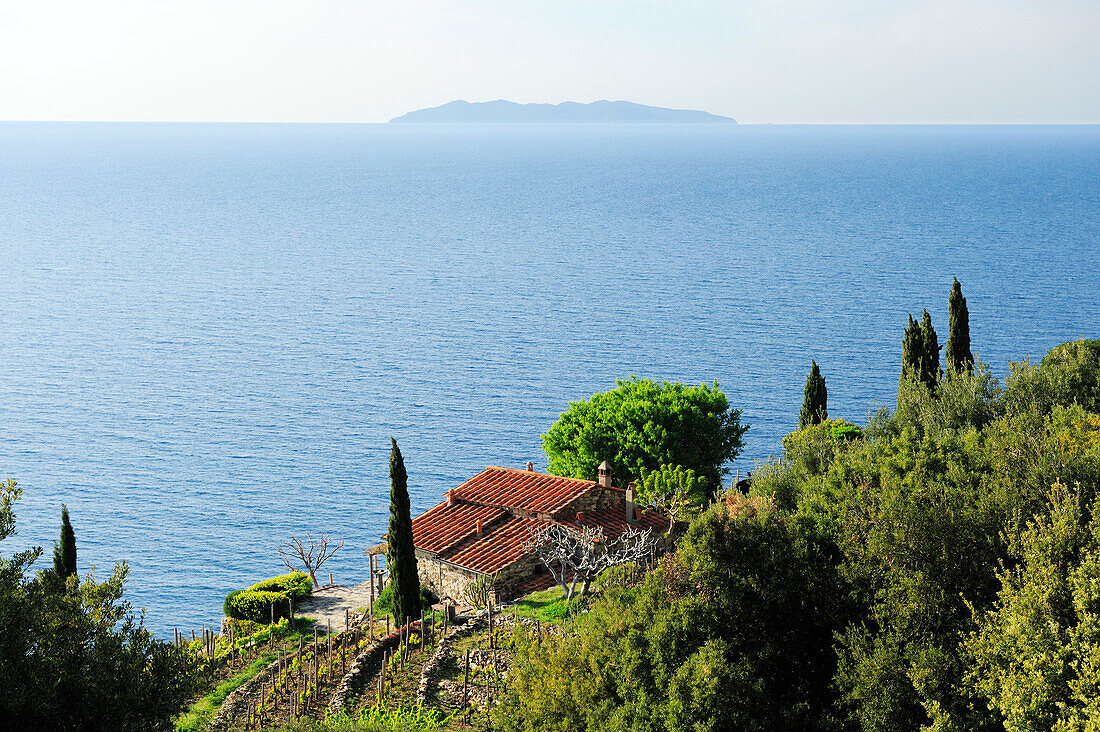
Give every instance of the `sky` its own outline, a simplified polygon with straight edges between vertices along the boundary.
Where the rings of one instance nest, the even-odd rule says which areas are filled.
[[[0,0],[0,120],[56,120],[382,122],[405,112],[458,99],[549,102],[621,99],[667,107],[702,109],[750,123],[1100,123],[1100,0],[269,0]]]

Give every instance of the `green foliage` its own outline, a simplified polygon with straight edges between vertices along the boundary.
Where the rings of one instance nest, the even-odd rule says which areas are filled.
[[[70,522],[67,507],[63,504],[61,513],[62,525],[59,542],[55,545],[53,563],[54,572],[63,579],[77,574],[77,556],[74,532]]]
[[[74,577],[63,580],[50,570],[31,577],[26,572],[41,550],[35,550],[0,559],[0,676],[5,686],[0,698],[0,729],[59,729],[144,731],[171,729],[171,719],[197,690],[201,675],[194,659],[185,651],[153,638],[122,597],[128,570],[125,564],[117,565],[108,580],[97,582],[92,572],[81,583]],[[0,540],[14,533],[14,502],[20,495],[13,481],[0,487]]]
[[[313,583],[305,572],[293,572],[264,580],[247,588],[251,591],[263,591],[283,593],[297,602],[310,597],[313,591]]]
[[[290,611],[290,600],[284,592],[247,590],[230,593],[223,604],[227,617],[247,620],[258,623],[269,623],[274,616],[275,620],[289,617]]]
[[[398,706],[395,710],[382,707],[372,707],[361,710],[358,715],[352,716],[346,712],[326,713],[324,721],[308,720],[300,720],[274,728],[278,732],[432,732],[441,731],[457,716],[458,712],[446,715],[438,709],[426,708],[421,706],[409,707]]]
[[[633,377],[629,380],[616,380],[616,389],[595,395],[588,400],[573,402],[543,437],[544,448],[549,458],[549,470],[553,474],[589,480],[595,479],[597,466],[606,459],[611,466],[613,477],[620,486],[640,479],[642,470],[653,471],[664,465],[678,465],[692,470],[707,481],[712,491],[721,487],[721,477],[729,471],[722,466],[738,455],[747,426],[740,424],[741,410],[731,409],[726,396],[715,385],[685,386],[679,383],[658,383]]]
[[[923,382],[923,363],[925,355],[925,347],[920,323],[914,320],[911,314],[908,315],[908,323],[903,333],[902,352],[902,361],[901,380],[912,379]]]
[[[833,440],[827,429],[804,429],[784,439],[784,460],[757,466],[749,493],[773,498],[781,512],[809,523],[835,547],[834,564],[856,613],[837,634],[835,683],[850,724],[865,730],[929,729],[942,730],[1048,729],[1059,721],[1041,710],[1055,708],[1068,719],[1095,695],[1090,686],[1069,687],[1064,675],[1051,685],[1046,664],[1081,675],[1089,666],[1083,652],[1074,657],[1067,628],[1084,628],[1092,620],[1040,614],[1029,626],[1015,597],[1013,577],[1027,557],[1025,531],[1031,517],[1046,514],[1048,487],[1055,482],[1079,486],[1078,505],[1084,507],[1100,489],[1100,415],[1084,408],[1095,367],[1087,346],[1066,344],[1037,367],[1015,364],[1008,389],[1002,392],[986,366],[977,361],[972,371],[950,368],[931,389],[917,377],[902,380],[896,412],[879,411],[859,439]],[[1046,586],[1069,608],[1071,594],[1050,578],[1032,584]],[[1027,613],[1042,607],[1029,598]],[[1078,693],[1072,704],[1063,697]]]
[[[817,424],[828,418],[827,405],[827,390],[825,381],[815,360],[811,360],[811,369],[804,388],[804,399],[799,418],[799,430]]]
[[[233,604],[234,598],[245,591],[242,590],[234,590],[227,595],[223,602],[223,616],[233,619],[235,611]]]
[[[924,309],[920,322],[913,320],[911,313],[903,337],[901,381],[903,385],[910,380],[918,382],[931,391],[935,390],[940,374],[938,337],[933,327],[930,314]]]
[[[375,614],[382,614],[393,613],[393,603],[394,595],[393,584],[391,583],[385,586],[375,599],[374,610]],[[420,601],[419,608],[426,611],[430,609],[432,605],[438,602],[438,597],[433,593],[429,587],[425,585],[420,585]],[[419,612],[417,612],[415,617],[419,618]]]
[[[191,705],[189,709],[178,717],[174,724],[176,732],[198,732],[207,728],[210,721],[228,695],[264,670],[277,656],[273,653],[267,653],[255,659],[244,669],[217,685],[214,690]]]
[[[839,578],[826,560],[828,548],[818,544],[815,527],[806,521],[784,519],[767,500],[733,495],[693,520],[676,554],[665,558],[640,586],[607,593],[576,620],[576,633],[546,638],[540,643],[518,641],[518,660],[497,720],[505,730],[689,730],[832,729],[832,633],[842,625],[843,609]]]
[[[481,609],[487,607],[491,600],[495,582],[494,575],[483,574],[468,582],[465,588],[465,597],[467,601],[472,607]]]
[[[293,606],[298,602],[311,596],[313,589],[312,582],[308,575],[302,572],[292,572],[255,583],[246,590],[236,590],[228,594],[223,602],[223,614],[228,618],[266,624],[271,622],[273,609],[275,620],[289,617]]]
[[[419,582],[413,537],[410,504],[407,487],[407,474],[401,453],[396,441],[391,438],[390,476],[391,482],[390,517],[387,545],[386,562],[390,577],[390,583],[394,588],[391,612],[397,625],[403,624],[405,617],[419,616]]]
[[[930,388],[934,388],[941,374],[940,363],[940,348],[937,335],[933,327],[930,315],[926,309],[922,313],[921,331],[924,354],[922,361],[921,379]]]
[[[642,468],[636,487],[641,502],[658,509],[666,516],[675,520],[681,518],[686,511],[693,510],[705,502],[710,491],[707,479],[696,475],[694,470],[680,466],[661,465],[657,470],[650,472]]]
[[[1050,511],[1033,519],[1010,553],[1018,563],[997,573],[1001,586],[996,602],[978,617],[978,627],[967,637],[965,648],[974,665],[966,678],[982,696],[990,700],[1008,732],[1035,732],[1097,729],[1100,724],[1100,518],[1095,500],[1083,506],[1085,499],[1080,490],[1072,491],[1057,483],[1050,495]]]
[[[1006,384],[1005,402],[1007,411],[1014,413],[1026,413],[1030,412],[1047,413],[1055,406],[1074,403],[1093,413],[1100,413],[1100,340],[1082,340],[1062,344],[1051,349],[1036,367],[1028,361],[1010,364],[1010,375]]]
[[[563,590],[559,587],[555,587],[542,591],[532,593],[521,599],[516,601],[513,607],[518,615],[539,620],[543,622],[559,623],[581,609],[583,600],[576,598],[572,600],[566,600]]]
[[[968,307],[966,300],[962,294],[960,282],[955,277],[949,299],[949,334],[944,353],[948,372],[969,372],[973,367],[975,361],[971,348]]]

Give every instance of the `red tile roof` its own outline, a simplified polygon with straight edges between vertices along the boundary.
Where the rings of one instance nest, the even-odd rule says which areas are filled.
[[[513,469],[491,467],[447,493],[449,498],[413,520],[414,544],[418,549],[436,554],[442,560],[480,573],[493,574],[529,554],[525,548],[533,533],[545,521],[516,514],[554,514],[585,493],[594,490],[615,492],[615,501],[625,500],[625,491],[601,486],[597,483]],[[645,512],[634,525],[626,521],[622,503],[613,508],[587,512],[579,523],[574,516],[560,517],[559,522],[572,528],[595,525],[603,526],[608,536],[617,536],[631,526],[643,529],[652,528],[662,532],[667,528],[667,519],[653,512]]]
[[[457,547],[443,558],[447,561],[478,572],[492,574],[526,555],[525,545],[531,540],[533,531],[545,522],[535,519],[511,517],[481,535]]]
[[[499,506],[534,513],[551,513],[561,508],[580,495],[598,485],[594,482],[506,468],[490,467],[454,489],[454,495],[459,499],[485,505]]]
[[[417,517],[412,522],[414,541],[415,546],[429,552],[443,552],[476,532],[480,520],[483,531],[488,525],[507,514],[505,510],[498,507],[461,503],[451,506],[443,502]]]
[[[625,517],[625,507],[619,506],[614,508],[583,512],[583,517],[579,521],[576,516],[564,517],[557,522],[573,528],[598,525],[604,527],[606,537],[615,537],[626,531],[628,527],[640,530],[652,529],[663,534],[669,527],[669,519],[653,511],[643,511],[641,517],[634,523],[628,522]]]

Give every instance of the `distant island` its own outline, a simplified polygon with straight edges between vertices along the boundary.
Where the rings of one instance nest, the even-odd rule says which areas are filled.
[[[557,104],[538,103],[522,104],[504,100],[471,103],[463,100],[456,100],[440,106],[412,111],[390,120],[391,123],[614,123],[737,124],[735,119],[698,110],[680,110],[644,105],[626,101],[599,101],[590,103],[564,102]]]

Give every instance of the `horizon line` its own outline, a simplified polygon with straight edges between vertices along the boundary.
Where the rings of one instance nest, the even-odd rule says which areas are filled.
[[[0,124],[204,124],[239,125],[391,125],[406,127],[486,126],[551,126],[558,127],[581,126],[634,126],[638,127],[675,126],[717,127],[728,128],[763,126],[840,127],[863,126],[867,127],[966,126],[980,127],[1013,126],[1100,126],[1100,121],[1063,121],[1019,122],[1007,121],[961,122],[928,121],[916,122],[742,122],[726,125],[717,125],[712,122],[395,122],[391,120],[374,121],[318,120],[204,120],[138,119],[0,119]]]

